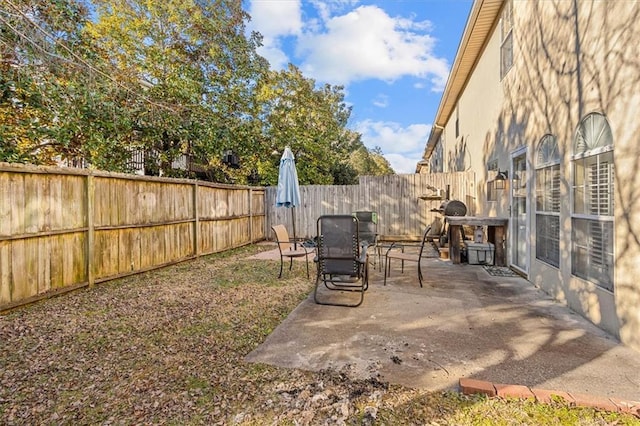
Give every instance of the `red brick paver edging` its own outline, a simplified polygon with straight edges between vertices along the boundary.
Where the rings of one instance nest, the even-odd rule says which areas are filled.
[[[636,401],[631,401],[614,398],[595,396],[583,394],[533,388],[521,385],[503,384],[499,384],[481,380],[463,378],[459,378],[459,385],[461,393],[469,395],[478,393],[486,395],[490,397],[515,398],[524,399],[534,398],[541,403],[550,403],[556,398],[562,398],[570,405],[574,406],[595,408],[606,411],[625,413],[634,415],[640,418],[640,402]]]

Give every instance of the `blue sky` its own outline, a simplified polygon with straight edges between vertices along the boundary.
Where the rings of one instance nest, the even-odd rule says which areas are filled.
[[[305,76],[313,79],[319,84],[344,85],[347,104],[353,106],[349,128],[362,134],[365,145],[371,149],[378,145],[396,173],[413,173],[421,157],[473,0],[248,0],[244,4],[252,18],[248,26],[264,35],[264,45],[258,52],[270,61],[272,69],[285,69],[290,62],[300,68]]]

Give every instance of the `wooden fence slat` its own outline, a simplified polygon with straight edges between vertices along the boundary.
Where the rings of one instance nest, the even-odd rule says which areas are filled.
[[[63,271],[63,235],[54,235],[53,237],[48,239],[51,241],[51,251],[48,260],[50,264],[51,283],[51,287],[53,290],[63,288],[65,284],[64,280]]]
[[[0,205],[0,236],[7,235],[12,231],[11,223],[12,221],[12,213],[13,205],[11,204],[10,191],[10,179],[11,175],[8,173],[0,173],[0,200],[4,201]]]
[[[93,218],[95,209],[95,178],[89,174],[86,178],[86,200],[87,212],[86,216],[87,220],[86,224],[88,229],[87,234],[87,246],[86,265],[88,282],[89,286],[93,286],[95,282],[94,262],[95,256],[95,227]]]
[[[0,306],[5,305],[10,303],[12,299],[12,288],[13,284],[10,279],[11,263],[12,254],[11,253],[11,246],[9,242],[0,241]]]

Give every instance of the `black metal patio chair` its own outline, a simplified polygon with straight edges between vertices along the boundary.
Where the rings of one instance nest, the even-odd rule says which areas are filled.
[[[317,276],[314,291],[314,299],[317,304],[356,307],[363,303],[364,293],[368,287],[368,273],[367,244],[361,244],[359,240],[358,227],[358,219],[351,215],[325,215],[317,219],[317,254],[314,260],[317,264]],[[357,294],[355,300],[348,294]],[[328,292],[319,289],[319,287],[327,288]]]
[[[387,279],[391,271],[391,261],[394,259],[402,261],[402,272],[404,272],[404,261],[417,262],[417,270],[420,287],[423,287],[423,278],[421,262],[425,253],[425,245],[433,243],[434,238],[437,238],[437,234],[432,233],[432,224],[426,227],[419,245],[417,247],[415,243],[408,243],[392,242],[386,253],[385,258],[384,285],[386,285]]]

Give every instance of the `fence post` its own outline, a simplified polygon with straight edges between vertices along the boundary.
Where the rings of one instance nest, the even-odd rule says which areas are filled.
[[[249,212],[249,238],[252,244],[254,242],[253,231],[253,218],[252,197],[252,188],[248,188],[248,198],[249,204],[248,202]]]
[[[194,248],[193,252],[196,257],[200,257],[199,230],[199,222],[198,199],[199,199],[198,194],[199,190],[199,186],[196,180],[193,185],[193,198],[192,203],[193,201],[194,227],[194,239],[193,237],[194,244]]]
[[[94,220],[95,202],[95,185],[93,173],[91,170],[87,176],[86,185],[86,204],[87,226],[87,244],[86,261],[87,279],[90,288],[95,284],[94,264],[95,244],[95,224]]]

